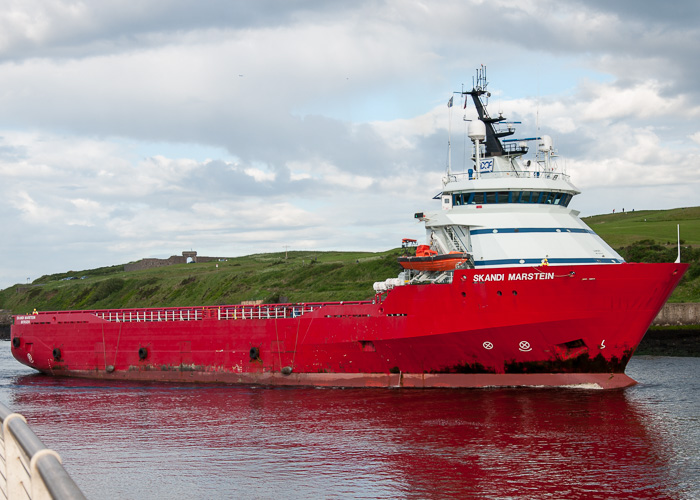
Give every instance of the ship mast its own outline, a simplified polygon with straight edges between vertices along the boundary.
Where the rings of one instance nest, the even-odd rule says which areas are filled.
[[[448,113],[448,149],[447,170],[447,174],[449,178],[451,171],[451,130],[452,116],[453,96],[451,96],[447,104],[449,112]]]
[[[486,126],[485,148],[486,147],[485,157],[496,156],[504,156],[505,150],[499,138],[514,134],[514,130],[500,131],[496,131],[493,124],[502,122],[507,119],[501,115],[497,118],[491,118],[486,109],[486,105],[482,100],[481,96],[486,95],[486,99],[491,95],[487,90],[488,82],[486,78],[486,68],[483,64],[481,67],[477,68],[476,77],[471,91],[462,91],[461,94],[471,96],[478,113],[479,118]]]

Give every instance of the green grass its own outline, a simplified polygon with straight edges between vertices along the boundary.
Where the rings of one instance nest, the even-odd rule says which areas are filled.
[[[16,314],[40,310],[87,309],[235,304],[245,300],[261,300],[267,303],[361,300],[374,296],[373,282],[396,276],[401,269],[396,260],[401,250],[396,249],[380,253],[360,252],[289,252],[286,260],[284,253],[250,255],[219,262],[175,265],[126,273],[121,265],[97,270],[74,272],[43,276],[30,285],[17,285],[0,291],[0,308],[12,310]],[[66,277],[78,278],[66,281]]]
[[[268,303],[361,300],[373,297],[373,283],[397,275],[401,270],[396,259],[401,251],[395,249],[382,252],[312,252],[296,251],[285,253],[258,254],[230,259],[224,262],[175,265],[126,273],[122,265],[42,276],[30,285],[17,285],[0,291],[0,309],[8,309],[17,314],[43,310],[179,306],[235,304],[245,300],[261,300]],[[681,224],[682,261],[691,263],[691,267],[671,297],[672,302],[700,302],[700,207],[659,211],[644,211],[601,215],[585,218],[585,222],[630,262],[673,262],[677,256],[676,224]]]
[[[615,248],[626,246],[641,240],[651,240],[663,244],[675,244],[677,240],[677,225],[680,224],[681,239],[685,244],[693,246],[700,246],[700,207],[691,207],[668,210],[656,211],[639,211],[600,215],[584,218],[584,222],[611,245]]]

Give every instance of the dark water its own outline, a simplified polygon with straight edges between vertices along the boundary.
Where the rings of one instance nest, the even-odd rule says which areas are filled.
[[[340,498],[700,498],[700,358],[634,357],[627,371],[641,385],[618,391],[551,389],[432,390],[267,388],[95,382],[43,377],[13,361],[6,341],[0,345],[0,401],[27,417],[29,424],[46,445],[60,452],[67,469],[89,498],[159,499],[164,498],[248,498],[255,499]]]

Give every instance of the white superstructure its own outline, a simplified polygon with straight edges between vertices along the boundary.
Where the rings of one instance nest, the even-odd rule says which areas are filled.
[[[578,216],[579,212],[568,208],[572,197],[580,193],[557,164],[551,138],[546,136],[520,140],[505,140],[501,142],[500,138],[515,133],[511,125],[504,131],[496,130],[493,125],[506,119],[502,117],[490,118],[481,97],[486,91],[485,69],[477,71],[476,86],[462,95],[471,95],[480,117],[469,125],[469,135],[474,144],[472,167],[467,172],[455,174],[449,171],[443,180],[443,191],[437,198],[441,199],[442,209],[435,213],[417,213],[415,217],[424,222],[430,246],[441,254],[457,251],[468,252],[475,267],[503,267],[540,265],[577,264],[623,263],[624,259],[590,229]],[[523,157],[528,152],[527,141],[538,140],[537,152],[534,159],[528,160]]]

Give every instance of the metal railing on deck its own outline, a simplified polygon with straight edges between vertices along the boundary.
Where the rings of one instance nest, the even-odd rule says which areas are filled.
[[[114,322],[148,322],[171,321],[196,321],[206,319],[227,320],[295,318],[314,311],[322,307],[330,305],[353,305],[368,304],[372,301],[345,301],[344,302],[322,303],[287,304],[235,305],[209,306],[201,307],[112,310],[81,311],[93,314],[102,319]]]
[[[568,182],[570,176],[559,171],[523,171],[503,170],[505,171],[483,172],[481,180],[486,179],[501,178],[506,177],[543,179],[556,180],[560,177]],[[447,177],[448,181],[455,182],[461,180],[477,180],[474,175],[467,172],[452,172]]]
[[[2,426],[0,449],[0,489],[3,497],[9,500],[22,499],[42,500],[47,499],[85,499],[84,495],[62,466],[60,456],[55,451],[47,449],[26,423],[26,419],[21,414],[13,413],[0,402],[0,419]]]

